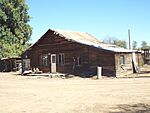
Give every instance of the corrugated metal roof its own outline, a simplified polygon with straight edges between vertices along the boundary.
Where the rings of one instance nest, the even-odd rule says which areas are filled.
[[[115,52],[134,52],[134,50],[127,49],[116,47],[108,47],[104,48],[104,49]]]
[[[52,30],[55,31],[56,34],[58,34],[68,40],[74,41],[79,43],[91,46],[95,46],[94,47],[103,49],[114,52],[133,52],[133,50],[126,49],[118,47],[114,45],[105,44],[93,36],[87,33],[83,32],[79,32],[67,30]]]
[[[79,42],[78,41],[82,42],[80,41],[85,41],[90,42],[96,44],[101,44],[102,42],[96,39],[96,38],[89,34],[84,32],[78,32],[66,30],[53,30],[56,32],[60,34],[66,38],[69,39]]]

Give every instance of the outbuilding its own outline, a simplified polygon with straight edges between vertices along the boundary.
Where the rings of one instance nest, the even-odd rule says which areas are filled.
[[[0,61],[0,72],[8,72],[15,71],[19,71],[20,68],[21,70],[21,57],[15,56],[13,57],[9,57],[1,58]]]

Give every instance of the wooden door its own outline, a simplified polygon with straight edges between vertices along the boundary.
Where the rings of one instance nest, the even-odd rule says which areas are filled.
[[[51,73],[56,73],[56,54],[51,54]]]

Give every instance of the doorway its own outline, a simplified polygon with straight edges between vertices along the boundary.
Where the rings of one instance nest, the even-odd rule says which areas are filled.
[[[56,73],[56,54],[51,54],[51,73]]]

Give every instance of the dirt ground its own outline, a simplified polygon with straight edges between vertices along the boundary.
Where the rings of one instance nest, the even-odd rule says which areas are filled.
[[[150,113],[150,77],[134,78],[104,78],[99,80],[88,78],[72,78],[68,79],[54,78],[43,77],[27,76],[21,76],[14,73],[0,73],[0,113]]]

